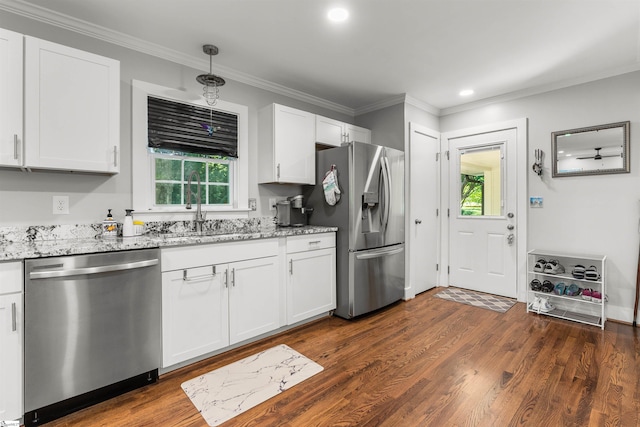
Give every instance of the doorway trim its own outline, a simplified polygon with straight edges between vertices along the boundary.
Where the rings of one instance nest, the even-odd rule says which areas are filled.
[[[524,301],[526,297],[526,261],[528,233],[527,172],[528,123],[526,117],[502,122],[498,122],[464,129],[441,133],[441,146],[443,150],[444,159],[449,159],[450,140],[452,139],[511,129],[516,129],[516,215],[517,220],[516,227],[516,293],[518,301]],[[442,214],[440,227],[441,233],[441,250],[440,254],[443,266],[449,266],[450,235],[449,216]],[[451,183],[449,179],[450,161],[446,161],[441,163],[441,212],[446,213],[450,203],[449,192]],[[440,268],[439,283],[443,286],[448,286],[449,282],[448,268]]]

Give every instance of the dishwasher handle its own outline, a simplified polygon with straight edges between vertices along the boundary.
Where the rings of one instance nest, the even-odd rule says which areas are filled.
[[[160,262],[157,258],[148,260],[126,263],[100,266],[61,270],[55,270],[30,272],[29,277],[31,279],[41,279],[82,275],[86,275],[117,271],[134,269],[147,267],[156,265]]]

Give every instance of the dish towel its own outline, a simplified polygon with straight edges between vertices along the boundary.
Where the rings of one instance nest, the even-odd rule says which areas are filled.
[[[341,192],[338,185],[337,172],[335,165],[332,165],[330,170],[325,174],[325,177],[322,183],[326,202],[331,206],[334,206],[340,199]]]

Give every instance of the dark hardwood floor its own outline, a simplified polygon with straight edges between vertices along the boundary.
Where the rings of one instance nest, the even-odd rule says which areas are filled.
[[[350,321],[337,318],[328,318],[223,354],[162,376],[158,383],[126,394],[50,423],[45,426],[207,426],[180,387],[182,382],[282,342],[324,366],[324,371],[224,424],[228,426],[628,426],[640,426],[640,347],[637,327],[608,322],[604,331],[594,327],[527,313],[522,302],[503,314],[435,298],[435,289],[366,317]]]

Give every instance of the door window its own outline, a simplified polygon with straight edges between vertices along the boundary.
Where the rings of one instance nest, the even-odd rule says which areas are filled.
[[[477,148],[460,150],[458,155],[460,176],[459,184],[460,194],[460,207],[459,216],[470,216],[476,217],[483,216],[503,216],[503,144]]]

